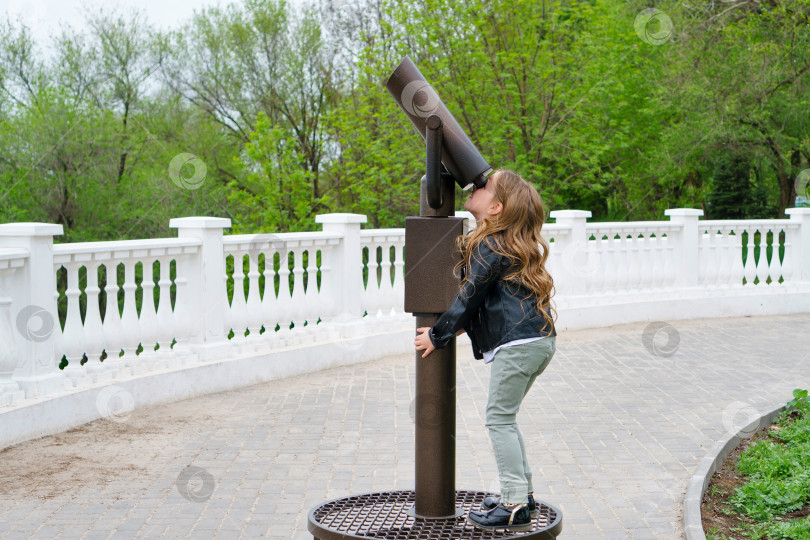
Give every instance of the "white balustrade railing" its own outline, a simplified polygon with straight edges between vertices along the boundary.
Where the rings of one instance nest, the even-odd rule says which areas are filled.
[[[284,345],[290,343],[313,342],[319,335],[314,329],[321,321],[331,320],[335,314],[337,300],[334,293],[336,286],[332,277],[332,266],[335,250],[339,248],[342,236],[338,233],[316,232],[273,234],[233,235],[223,237],[224,252],[233,273],[225,276],[232,294],[223,307],[227,315],[224,329],[226,334],[232,331],[234,344],[253,348],[267,344]]]
[[[361,231],[360,239],[364,254],[364,258],[367,262],[362,306],[371,318],[402,313],[404,309],[404,263],[405,229],[400,227],[395,229],[373,229]]]
[[[25,393],[14,377],[20,355],[17,344],[18,340],[17,334],[24,334],[24,339],[31,336],[30,330],[27,326],[21,329],[15,328],[11,292],[24,288],[23,278],[29,253],[26,249],[14,248],[0,248],[0,407],[12,405],[25,398]]]
[[[615,295],[625,291],[636,289],[644,292],[671,287],[675,282],[675,274],[673,264],[675,256],[671,236],[680,232],[681,225],[669,223],[641,221],[629,223],[600,223],[588,224],[585,228],[589,246],[588,259],[594,261],[587,265],[586,290],[591,292]],[[582,268],[574,264],[574,273]]]
[[[68,364],[62,370],[71,388],[182,364],[190,357],[190,348],[172,344],[186,342],[192,330],[186,322],[186,289],[183,282],[175,282],[175,303],[173,307],[171,269],[173,261],[185,261],[199,252],[200,242],[194,239],[169,238],[164,239],[62,244],[53,245],[53,266],[57,276],[64,274],[66,283],[65,295],[67,299],[62,332],[57,332],[56,365],[60,363],[63,353]],[[83,313],[79,302],[82,295],[85,299]],[[105,281],[102,289],[99,275]],[[142,293],[138,302],[137,289]],[[141,274],[141,279],[136,281],[136,274]],[[87,283],[82,290],[81,282]]]
[[[53,245],[53,237],[63,233],[60,225],[25,223],[0,225],[0,408],[30,398],[45,396],[110,380],[314,342],[351,339],[359,334],[402,330],[410,316],[404,312],[405,229],[360,229],[367,217],[355,214],[328,214],[316,216],[324,230],[316,232],[222,235],[230,219],[197,217],[171,219],[170,227],[178,229],[178,238]],[[789,292],[810,287],[810,209],[788,209],[789,219],[766,220],[700,221],[700,209],[667,209],[668,221],[616,223],[586,223],[591,212],[576,210],[553,211],[542,232],[551,245],[546,264],[555,281],[557,307],[618,304],[629,298],[672,298],[696,291],[705,296]],[[458,212],[469,218],[467,228],[476,226],[469,212]]]
[[[800,226],[798,221],[784,220],[744,220],[712,221],[708,220],[699,222],[699,258],[707,262],[701,268],[700,283],[725,287],[733,285],[744,285],[753,286],[758,284],[779,286],[792,283],[795,266],[790,259],[795,254],[791,244],[800,240]]]

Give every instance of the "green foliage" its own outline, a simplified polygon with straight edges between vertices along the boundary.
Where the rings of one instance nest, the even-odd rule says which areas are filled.
[[[796,409],[801,410],[803,414],[807,412],[808,408],[810,408],[810,404],[807,399],[808,395],[808,389],[794,389],[793,394],[794,398],[786,403],[786,408],[787,412],[791,412]]]
[[[796,534],[800,535],[810,533],[807,520],[778,524],[774,518],[802,508],[810,503],[810,441],[807,434],[810,430],[810,407],[807,402],[807,390],[797,389],[793,391],[794,399],[788,402],[786,409],[774,423],[781,428],[775,431],[774,436],[786,444],[781,444],[766,440],[755,441],[741,455],[737,465],[738,473],[750,477],[744,485],[736,489],[730,501],[733,508],[758,522],[770,522],[767,527],[769,538],[799,538],[784,535]],[[787,414],[799,411],[799,417],[793,420]]]
[[[234,216],[238,222],[252,224],[251,233],[259,230],[278,231],[297,231],[316,230],[315,211],[328,206],[329,197],[325,196],[315,198],[312,189],[313,172],[301,165],[305,158],[295,143],[293,134],[278,125],[272,125],[263,111],[257,117],[256,126],[245,146],[241,161],[242,178],[232,180],[228,186],[234,189],[227,195],[232,207],[238,209]]]
[[[810,0],[790,0],[777,4],[662,4],[657,7],[672,21],[673,33],[656,45],[639,37],[636,26],[645,2],[534,0],[408,0],[356,4],[326,0],[300,5],[278,0],[244,0],[221,7],[207,7],[169,31],[156,30],[140,13],[100,12],[90,15],[85,33],[66,28],[49,44],[35,44],[24,24],[6,20],[0,27],[0,221],[47,221],[65,226],[64,241],[136,238],[174,235],[167,225],[171,216],[214,215],[232,218],[234,231],[289,231],[317,229],[313,216],[331,211],[368,214],[370,227],[403,227],[405,216],[418,213],[419,181],[424,171],[424,144],[384,87],[388,75],[409,54],[493,168],[513,168],[535,184],[547,209],[578,208],[592,210],[594,220],[661,219],[667,207],[703,207],[708,217],[776,218],[795,198],[793,180],[810,162],[810,33],[806,32]],[[197,156],[206,174],[192,190],[173,177],[169,167],[181,153]]]
[[[768,528],[768,538],[778,540],[810,540],[810,516],[803,519],[791,520],[783,522],[779,522],[774,524]]]
[[[787,513],[801,508],[810,501],[810,474],[806,471],[798,471],[795,476],[788,478],[759,477],[749,481],[743,486],[737,489],[732,504],[739,511],[758,521],[770,520],[773,516]],[[782,460],[782,456],[774,453],[761,455],[760,458]],[[795,467],[791,466],[789,469],[796,471],[798,467],[798,463]],[[809,448],[800,449],[806,452]]]
[[[712,190],[708,199],[709,219],[741,219],[745,217],[746,211],[752,201],[752,192],[750,180],[750,162],[745,155],[724,155],[718,159],[712,180]]]

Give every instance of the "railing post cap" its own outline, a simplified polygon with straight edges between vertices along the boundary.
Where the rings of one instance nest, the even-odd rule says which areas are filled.
[[[347,213],[329,213],[327,214],[320,214],[316,215],[316,223],[329,224],[340,224],[363,223],[367,223],[367,216],[363,214]]]
[[[0,224],[0,236],[12,236],[16,237],[37,236],[50,236],[63,235],[63,226],[59,224],[32,222],[23,222],[19,223],[14,223]]]
[[[674,208],[672,209],[667,209],[664,211],[665,215],[670,216],[703,216],[704,214],[703,209],[685,208]]]
[[[592,217],[592,212],[585,210],[569,209],[564,210],[559,210],[551,211],[549,215],[550,218],[557,220],[560,218],[588,218]]]
[[[231,220],[228,218],[201,216],[174,218],[170,219],[169,228],[196,228],[203,229],[226,228],[231,228]]]
[[[798,216],[805,215],[810,215],[810,207],[795,207],[793,208],[786,208],[784,212],[788,215],[794,215]]]

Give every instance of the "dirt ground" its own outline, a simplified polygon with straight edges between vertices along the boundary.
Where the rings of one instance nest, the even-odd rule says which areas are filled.
[[[125,421],[100,419],[65,432],[18,444],[0,451],[0,498],[14,500],[27,497],[50,499],[65,496],[82,489],[101,488],[111,482],[126,484],[128,480],[145,475],[160,474],[153,466],[155,459],[170,452],[182,451],[182,443],[210,430],[210,426],[217,421],[216,415],[200,413],[197,400],[135,409]]]

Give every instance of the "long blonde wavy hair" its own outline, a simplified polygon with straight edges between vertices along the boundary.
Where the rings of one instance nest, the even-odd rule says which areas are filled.
[[[504,205],[501,212],[476,224],[476,228],[465,235],[456,237],[456,248],[462,256],[453,271],[460,276],[459,270],[465,268],[464,278],[460,284],[460,291],[469,279],[471,258],[480,244],[490,235],[492,242],[485,242],[489,247],[512,262],[502,279],[522,285],[532,292],[524,300],[532,294],[538,298],[537,307],[546,321],[541,331],[549,326],[553,330],[557,312],[551,303],[555,290],[553,280],[545,266],[549,251],[549,243],[540,235],[545,219],[545,210],[540,196],[536,189],[518,174],[510,170],[498,169],[489,178],[496,177],[493,202],[499,201]]]

